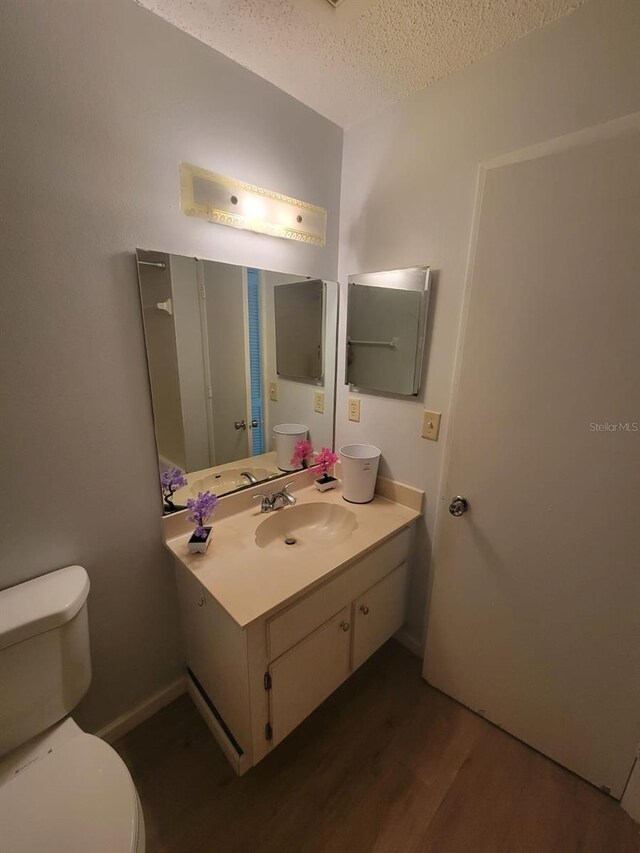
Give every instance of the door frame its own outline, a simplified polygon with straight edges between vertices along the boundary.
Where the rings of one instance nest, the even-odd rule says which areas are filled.
[[[243,329],[244,345],[243,349],[245,366],[246,414],[245,418],[246,426],[247,448],[247,459],[253,455],[253,443],[251,423],[252,419],[251,369],[250,362],[250,348],[249,341],[250,337],[248,305],[248,269],[246,266],[242,268],[242,292],[243,314]]]

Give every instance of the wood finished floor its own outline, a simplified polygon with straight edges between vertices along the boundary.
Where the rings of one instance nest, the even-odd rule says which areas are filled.
[[[639,828],[612,799],[429,686],[420,677],[420,661],[391,640],[263,762],[238,779],[187,696],[181,697],[115,744],[132,773],[142,801],[147,829],[147,853],[386,853],[626,853],[639,853]]]

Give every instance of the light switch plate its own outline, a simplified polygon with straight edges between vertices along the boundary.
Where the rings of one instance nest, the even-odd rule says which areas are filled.
[[[318,390],[314,392],[314,411],[317,413],[324,414],[324,392]]]
[[[423,438],[435,441],[438,441],[441,417],[441,413],[425,410],[423,416],[422,432],[421,434]]]
[[[348,417],[349,421],[358,422],[360,421],[360,400],[356,398],[349,398],[348,409]]]
[[[277,382],[271,382],[269,386],[269,392],[270,400],[274,402],[278,400],[277,389]]]

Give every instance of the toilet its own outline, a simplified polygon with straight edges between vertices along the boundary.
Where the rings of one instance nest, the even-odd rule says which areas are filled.
[[[83,567],[70,566],[0,592],[0,850],[8,853],[143,853],[145,845],[144,820],[135,785],[122,759],[104,740],[83,732],[69,715],[87,691],[91,678],[87,607],[89,579]]]

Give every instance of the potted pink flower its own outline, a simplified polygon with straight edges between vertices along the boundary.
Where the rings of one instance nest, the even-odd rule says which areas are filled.
[[[307,468],[319,477],[314,482],[315,487],[320,491],[325,491],[334,488],[338,482],[337,478],[329,475],[329,471],[338,460],[338,456],[328,448],[323,447],[319,453],[315,452],[311,442],[305,439],[297,442],[294,449],[291,465],[296,468]]]
[[[329,472],[338,460],[338,456],[328,448],[323,447],[320,452],[316,456],[315,463],[310,469],[318,476],[314,483],[315,487],[320,491],[324,491],[335,488],[338,481],[335,477],[330,475]]]
[[[199,492],[195,499],[191,498],[187,500],[187,508],[192,512],[187,517],[188,521],[195,523],[196,527],[188,543],[189,552],[204,553],[208,547],[211,537],[212,527],[206,524],[211,518],[218,503],[218,499],[216,495],[208,491],[203,492]]]
[[[305,440],[300,440],[295,444],[294,451],[290,464],[294,469],[307,468],[310,461],[313,460],[314,450],[311,441],[304,439]]]

